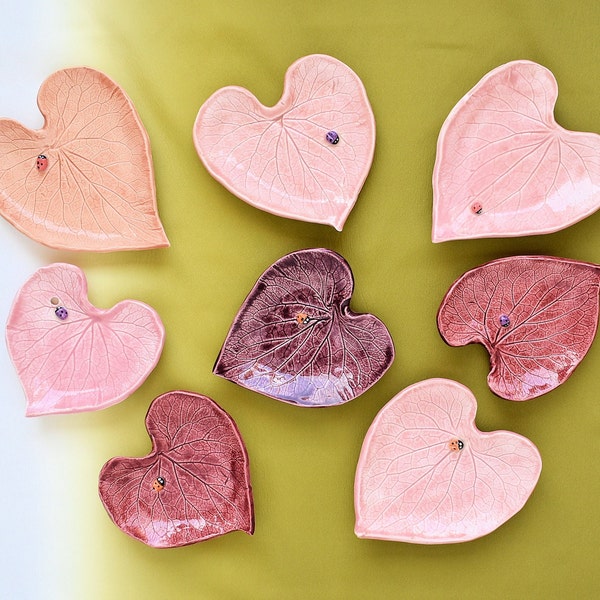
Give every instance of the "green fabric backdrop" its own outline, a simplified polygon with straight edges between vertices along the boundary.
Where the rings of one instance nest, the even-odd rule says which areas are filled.
[[[540,253],[600,263],[600,212],[562,232],[538,237],[431,243],[432,174],[438,131],[451,108],[488,71],[513,59],[530,59],[550,68],[559,82],[558,123],[569,129],[600,132],[600,6],[598,2],[439,1],[343,2],[94,0],[74,5],[72,27],[78,43],[69,66],[86,64],[106,72],[128,91],[151,137],[161,218],[172,245],[170,249],[100,255],[51,253],[51,259],[72,261],[86,270],[93,303],[107,307],[124,298],[136,298],[154,306],[166,324],[167,338],[162,360],[143,386],[128,400],[103,412],[66,417],[56,426],[62,434],[86,437],[65,474],[77,485],[81,554],[75,548],[73,598],[311,599],[432,598],[591,598],[600,593],[598,524],[600,411],[598,384],[600,345],[598,340],[568,382],[552,393],[526,403],[512,403],[494,396],[485,384],[489,363],[483,347],[449,348],[438,335],[434,316],[445,291],[461,273],[491,259],[508,255]],[[448,377],[467,385],[479,399],[477,423],[481,430],[510,429],[527,436],[540,448],[544,467],[538,486],[522,511],[495,532],[478,540],[458,545],[426,546],[358,539],[354,536],[353,481],[362,440],[377,411],[403,387],[428,377]],[[373,168],[342,233],[325,226],[288,220],[259,211],[231,195],[205,171],[192,145],[192,126],[201,104],[218,88],[233,84],[248,88],[267,106],[280,100],[285,69],[299,57],[314,53],[330,54],[353,68],[367,89],[377,123],[377,141]],[[394,364],[378,385],[347,405],[320,410],[302,409],[259,396],[212,375],[212,366],[234,315],[259,274],[283,254],[305,247],[326,247],[341,253],[351,265],[357,282],[352,309],[376,313],[390,329],[398,352]],[[142,456],[150,449],[143,418],[153,397],[176,388],[208,394],[235,418],[248,448],[256,512],[256,533],[251,537],[239,532],[188,547],[157,552],[126,536],[111,523],[97,496],[97,475],[104,462],[114,455]]]

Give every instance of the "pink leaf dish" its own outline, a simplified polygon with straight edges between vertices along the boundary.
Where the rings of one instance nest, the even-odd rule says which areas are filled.
[[[556,123],[553,112],[558,93],[557,83],[549,70],[536,63],[520,60],[503,65],[490,72],[458,102],[442,126],[437,145],[437,155],[433,175],[433,221],[432,238],[434,242],[472,238],[520,236],[550,233],[567,227],[587,217],[600,207],[600,136],[594,133],[573,132],[565,129]]]
[[[0,119],[0,214],[19,230],[34,240],[56,249],[100,252],[164,247],[169,245],[158,216],[153,168],[148,136],[131,101],[122,89],[104,74],[86,67],[64,69],[53,74],[42,84],[38,96],[38,106],[45,119],[44,128],[32,131],[14,120]]]
[[[87,299],[87,282],[84,274],[78,267],[68,264],[56,263],[40,269],[27,281],[16,295],[7,320],[6,339],[9,353],[25,391],[27,402],[26,416],[36,416],[55,413],[70,413],[102,409],[118,403],[133,393],[145,380],[157,364],[163,348],[165,334],[163,324],[154,309],[138,301],[128,300],[120,302],[108,310],[97,309]]]
[[[355,203],[370,169],[375,148],[375,122],[363,83],[350,68],[335,58],[323,55],[309,55],[298,60],[290,66],[285,76],[284,91],[280,101],[274,107],[265,107],[246,89],[235,86],[224,87],[208,98],[199,111],[193,130],[193,138],[198,155],[211,175],[232,193],[253,206],[276,215],[304,221],[328,224],[340,231]]]
[[[167,548],[188,545],[238,530],[251,534],[254,530],[254,513],[247,452],[234,420],[212,400],[206,396],[182,391],[173,391],[163,394],[154,400],[147,413],[146,427],[152,441],[152,452],[143,458],[116,457],[108,461],[101,470],[99,478],[99,492],[101,500],[114,523],[126,534],[152,547]]]
[[[348,306],[355,286],[349,264],[339,255],[327,249],[309,249],[291,253],[280,259],[264,272],[246,298],[231,327],[214,367],[214,373],[242,386],[270,397],[296,405],[309,407],[337,405],[354,399],[376,383],[389,368],[394,358],[393,341],[384,324],[374,315],[353,313]]]
[[[594,340],[598,320],[600,274],[597,265],[547,256],[518,256],[495,260],[471,270],[460,277],[451,287],[444,298],[438,311],[437,322],[441,336],[450,346],[461,346],[472,343],[482,343],[490,355],[491,370],[488,376],[488,384],[492,391],[505,399],[523,401],[548,393],[565,381],[584,357]]]
[[[522,509],[536,486],[542,467],[541,457],[535,445],[528,439],[509,431],[480,432],[475,425],[476,400],[470,390],[457,382],[445,379],[429,379],[410,386],[399,393],[381,409],[366,434],[356,471],[355,490],[356,533],[358,537],[423,544],[443,544],[465,542],[484,536],[495,530]]]

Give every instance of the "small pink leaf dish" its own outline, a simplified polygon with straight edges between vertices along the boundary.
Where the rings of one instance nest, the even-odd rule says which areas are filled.
[[[549,70],[534,62],[519,60],[500,66],[489,73],[459,101],[442,126],[437,145],[437,155],[433,175],[433,219],[432,240],[436,242],[458,239],[519,236],[549,233],[565,228],[587,217],[600,207],[600,136],[596,134],[568,131],[556,123],[553,112],[558,93],[557,83]]]
[[[566,380],[584,357],[593,342],[597,327],[599,307],[599,271],[596,265],[566,259],[543,256],[518,256],[495,260],[466,272],[453,284],[443,299],[437,315],[437,325],[443,339],[451,346],[461,346],[471,343],[482,343],[490,355],[491,370],[488,376],[488,384],[492,391],[505,399],[521,401],[530,399],[551,391]]]
[[[211,175],[231,192],[249,204],[273,214],[294,219],[331,225],[340,231],[355,203],[370,169],[375,148],[375,121],[363,84],[352,70],[337,59],[324,55],[310,55],[297,60],[286,72],[283,96],[274,107],[265,107],[246,89],[235,86],[225,87],[214,93],[201,107],[194,126],[193,137],[198,155]]]
[[[234,420],[211,399],[202,395],[181,391],[172,391],[157,397],[150,406],[146,419],[146,427],[152,441],[152,452],[143,458],[116,457],[108,461],[101,470],[99,478],[99,491],[100,497],[111,519],[126,534],[154,548],[166,548],[188,545],[237,530],[252,534],[254,530],[254,513],[247,452]]]
[[[475,425],[476,400],[470,390],[455,381],[443,379],[429,379],[410,386],[399,393],[381,409],[366,434],[356,471],[355,488],[356,535],[360,538],[368,538],[424,544],[442,544],[464,542],[489,534],[521,510],[533,491],[540,476],[542,464],[539,452],[531,441],[515,433],[506,431],[480,432]]]
[[[36,416],[55,413],[70,413],[102,409],[117,403],[131,395],[145,380],[157,364],[163,348],[165,334],[163,324],[154,309],[138,301],[128,300],[120,302],[110,309],[104,310],[94,307],[87,298],[87,283],[84,273],[75,265],[56,263],[40,269],[27,281],[16,295],[8,317],[6,335],[8,351],[25,391],[27,399],[26,416]]]
[[[32,131],[14,120],[0,119],[0,214],[19,230],[34,240],[53,248],[66,250],[105,251],[155,248],[169,245],[158,216],[153,168],[148,136],[131,101],[122,89],[104,74],[90,68],[81,67],[62,70],[53,74],[42,84],[38,96],[38,106],[45,119],[44,128]]]
[[[355,286],[349,264],[339,255],[327,249],[308,249],[291,253],[280,259],[263,273],[245,300],[232,325],[215,364],[214,373],[251,390],[288,403],[309,407],[338,405],[354,399],[376,383],[388,369],[394,358],[393,341],[384,324],[372,314],[356,314],[348,307]]]

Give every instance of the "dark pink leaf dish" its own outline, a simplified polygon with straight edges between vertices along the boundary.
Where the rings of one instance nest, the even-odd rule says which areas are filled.
[[[264,272],[247,297],[233,323],[214,367],[214,373],[252,390],[285,402],[307,407],[336,405],[350,401],[364,392],[380,379],[393,361],[394,349],[391,337],[384,324],[372,314],[354,314],[349,307],[354,285],[350,267],[340,255],[325,249],[309,249],[291,253],[280,259]]]
[[[238,530],[252,534],[254,530],[253,500],[250,482],[248,456],[242,439],[233,419],[209,397],[189,392],[174,391],[163,394],[154,400],[147,413],[146,428],[152,440],[152,452],[143,458],[116,457],[108,461],[101,470],[99,478],[99,495],[110,517],[119,528],[130,536],[156,548],[167,548],[187,545]]]
[[[356,533],[358,537],[426,544],[443,544],[470,541],[492,532],[521,510],[535,488],[541,472],[542,463],[538,450],[531,441],[515,433],[506,431],[480,432],[475,425],[476,401],[470,390],[456,382],[444,379],[430,379],[410,386],[395,396],[377,415],[365,437],[356,472],[355,487]]]
[[[163,325],[156,311],[144,303],[132,300],[122,301],[109,310],[98,309],[88,301],[86,275],[77,267],[69,264],[57,263],[40,269],[25,283],[16,296],[7,320],[6,339],[9,353],[25,391],[27,399],[27,416],[96,410],[108,407],[128,397],[142,384],[157,364],[163,349],[165,333]]]
[[[61,70],[51,75],[41,86],[38,97],[38,105],[45,119],[44,127],[39,130],[31,130],[11,119],[0,119],[0,214],[21,231],[33,239],[50,247],[69,250],[106,251],[163,247],[170,245],[158,217],[153,167],[148,135],[130,99],[117,84],[101,72],[85,67]]]
[[[208,172],[231,192],[251,205],[274,214],[299,220],[328,224],[340,230],[354,205],[370,169],[375,147],[375,121],[363,84],[355,73],[339,60],[326,55],[311,55],[298,59],[286,72],[283,96],[275,107],[265,107],[246,89],[235,86],[225,87],[214,93],[201,107],[193,131],[195,147]]]
[[[491,370],[488,376],[488,384],[494,393],[509,400],[527,400],[550,391],[565,381],[586,354],[595,336],[598,320],[599,298],[599,271],[596,265],[559,258],[542,256],[519,256],[496,260],[467,272],[452,285],[441,304],[437,318],[438,328],[444,340],[451,346],[460,346],[472,343],[482,343],[490,353]]]
[[[456,239],[518,236],[548,233],[568,227],[595,212],[600,206],[600,136],[594,133],[573,132],[565,129],[556,123],[553,112],[558,94],[557,82],[549,70],[534,62],[519,60],[500,66],[489,73],[461,99],[446,119],[439,135],[433,181],[434,202],[432,240],[438,242]]]

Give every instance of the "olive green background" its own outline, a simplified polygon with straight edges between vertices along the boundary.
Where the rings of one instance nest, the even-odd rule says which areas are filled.
[[[401,2],[227,1],[88,0],[74,5],[71,25],[75,42],[67,66],[88,65],[104,71],[127,91],[145,124],[152,144],[160,216],[172,246],[168,249],[95,255],[48,251],[48,261],[64,260],[83,267],[88,277],[91,301],[105,308],[127,297],[150,303],[162,317],[167,334],[163,357],[144,385],[126,401],[102,412],[49,418],[44,425],[45,435],[72,439],[74,453],[61,466],[61,481],[68,481],[77,510],[63,521],[73,560],[63,572],[65,597],[93,599],[124,598],[272,599],[459,598],[592,598],[600,594],[598,524],[600,411],[599,390],[600,345],[597,341],[570,379],[557,390],[530,402],[514,403],[495,397],[487,388],[488,356],[482,347],[449,348],[436,331],[436,311],[446,290],[463,271],[500,256],[536,253],[600,263],[600,213],[553,235],[495,240],[466,240],[435,245],[431,243],[432,175],[438,131],[451,108],[486,72],[513,59],[531,59],[551,69],[559,84],[556,121],[568,129],[600,132],[600,2],[428,1]],[[508,429],[529,437],[540,449],[544,466],[538,486],[522,511],[489,536],[464,544],[431,546],[357,539],[354,534],[353,484],[356,464],[364,435],[379,409],[405,386],[430,377],[452,378],[468,386],[478,398],[477,426],[482,430]],[[192,147],[192,126],[201,104],[220,87],[240,84],[269,106],[280,99],[285,71],[294,60],[312,53],[328,53],[350,66],[365,84],[378,126],[374,166],[343,230],[275,217],[243,203],[210,177]],[[298,408],[258,395],[212,375],[213,363],[237,309],[261,272],[284,254],[305,247],[327,247],[345,256],[356,276],[352,310],[377,314],[387,325],[396,345],[396,360],[381,382],[347,405],[323,409]],[[115,455],[142,456],[151,449],[143,420],[153,397],[175,388],[210,395],[236,420],[249,452],[257,528],[253,537],[239,532],[180,549],[154,550],[128,537],[111,523],[97,495],[97,475],[104,462]]]

